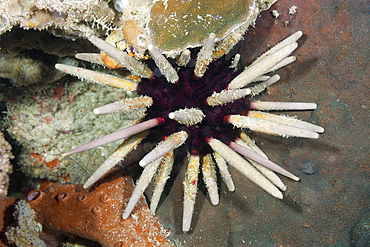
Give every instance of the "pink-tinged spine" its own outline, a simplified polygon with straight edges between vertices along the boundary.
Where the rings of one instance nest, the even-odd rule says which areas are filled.
[[[63,154],[63,156],[66,156],[77,153],[97,147],[125,138],[129,137],[133,135],[149,129],[157,126],[163,123],[165,119],[158,117],[138,124],[118,131],[112,133],[85,144],[74,149],[68,152]]]

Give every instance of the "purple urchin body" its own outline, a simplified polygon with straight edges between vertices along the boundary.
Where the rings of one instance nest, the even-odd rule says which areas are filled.
[[[225,89],[230,82],[237,74],[234,70],[229,68],[229,64],[224,59],[220,59],[210,64],[203,78],[196,78],[194,74],[194,68],[188,67],[182,68],[178,71],[179,81],[175,84],[169,83],[164,76],[155,77],[154,80],[142,79],[140,86],[139,94],[149,96],[153,99],[153,105],[148,109],[148,113],[145,119],[151,119],[159,116],[165,120],[163,125],[156,127],[157,130],[160,130],[163,136],[167,136],[178,131],[183,130],[187,131],[189,137],[186,142],[189,152],[203,154],[211,152],[211,149],[204,139],[212,137],[228,143],[236,138],[235,131],[231,125],[224,122],[223,120],[225,116],[233,114],[240,114],[244,111],[249,109],[249,102],[248,98],[243,98],[221,106],[213,107],[209,106],[204,101],[215,92],[219,92]],[[187,126],[169,118],[169,113],[186,108],[196,108],[201,110],[205,115],[202,122],[192,126]]]

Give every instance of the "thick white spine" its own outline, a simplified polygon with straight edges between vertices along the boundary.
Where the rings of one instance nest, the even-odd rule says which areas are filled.
[[[269,70],[265,73],[268,73],[272,71],[278,70],[278,69],[288,65],[289,64],[295,61],[296,59],[296,57],[295,56],[291,56],[289,57],[288,57],[284,59],[280,62],[274,66]]]
[[[257,101],[255,102],[250,102],[250,109],[261,110],[309,110],[313,110],[317,108],[317,104],[315,103],[294,102],[267,102]]]
[[[205,116],[203,112],[201,110],[194,108],[184,108],[186,109],[181,109],[174,112],[169,113],[168,117],[176,121],[181,124],[183,124],[189,127],[190,126],[195,125],[201,122]]]
[[[97,115],[103,114],[118,113],[122,113],[126,114],[140,108],[146,108],[152,105],[153,101],[151,97],[145,96],[141,96],[141,97],[129,99],[124,99],[107,105],[96,108],[93,112]]]
[[[213,57],[213,53],[215,44],[215,34],[213,33],[212,32],[206,40],[204,45],[200,51],[199,52],[197,56],[194,72],[195,76],[199,78],[203,77],[208,65],[211,63]]]
[[[295,42],[302,36],[303,32],[301,31],[297,31],[297,32],[291,35],[282,41],[277,44],[273,47],[263,54],[257,59],[252,64],[257,62],[266,57],[279,50],[286,46],[291,44]]]
[[[148,45],[148,50],[150,54],[160,71],[162,75],[166,77],[167,81],[168,81],[174,84],[174,83],[178,82],[179,78],[177,73],[176,71],[169,62],[161,53],[159,50],[152,45]]]
[[[300,179],[294,175],[271,161],[252,151],[234,142],[230,142],[229,146],[234,150],[240,154],[270,169],[279,173],[296,181],[299,181]]]
[[[236,168],[240,172],[254,183],[259,186],[267,192],[277,198],[282,199],[283,195],[277,187],[276,187],[265,177],[248,162],[238,154],[236,153],[229,147],[220,141],[216,139],[210,138],[208,142],[212,149],[224,158],[228,163]]]
[[[235,190],[235,186],[230,173],[228,169],[227,164],[224,158],[221,157],[218,153],[214,152],[213,151],[213,156],[219,169],[221,176],[227,187],[231,192]]]
[[[161,159],[159,159],[147,165],[144,169],[139,179],[127,205],[122,217],[123,219],[127,219],[133,210],[136,204],[140,198],[143,194],[148,185],[149,184],[158,168],[159,164],[161,163]]]
[[[219,197],[218,190],[216,173],[213,162],[212,157],[210,153],[209,153],[204,156],[203,155],[202,163],[202,167],[203,179],[208,191],[212,205],[218,205],[219,203]]]
[[[231,81],[229,85],[228,84],[228,89],[236,89],[241,88],[247,85],[252,82],[257,78],[267,73],[270,69],[292,53],[299,45],[295,42],[283,47],[279,50],[273,53],[254,63],[248,67],[246,67],[244,71]]]
[[[185,176],[184,185],[184,202],[183,219],[182,230],[185,232],[189,231],[190,229],[193,213],[197,190],[198,178],[199,168],[200,162],[199,155],[195,155],[195,154],[190,155],[188,154],[189,161],[187,171]]]
[[[210,106],[214,107],[219,105],[223,105],[228,103],[233,102],[236,100],[243,98],[248,95],[251,94],[251,90],[248,88],[246,89],[228,90],[224,90],[219,93],[214,92],[213,94],[206,99],[207,104]]]
[[[225,118],[226,122],[230,123],[239,128],[247,128],[253,131],[265,133],[273,135],[276,135],[284,137],[293,137],[312,138],[316,139],[319,138],[319,134],[315,132],[310,131],[275,122],[259,118],[245,116],[235,115],[230,115]]]
[[[168,137],[150,152],[145,156],[142,159],[139,163],[139,165],[143,167],[152,162],[162,157],[173,150],[180,146],[184,143],[188,136],[187,132],[185,131],[181,131],[176,133],[175,133]]]
[[[276,174],[271,170],[246,157],[245,158],[257,169],[268,179],[277,187],[283,191],[287,190],[286,189],[286,186]],[[258,153],[253,150],[251,146],[250,146],[243,140],[239,138],[238,138],[234,141],[238,144],[256,153]]]
[[[107,74],[91,70],[81,68],[62,64],[55,64],[55,68],[61,71],[72,75],[85,80],[89,82],[92,82],[108,86],[110,86],[131,91],[136,91],[138,86],[138,84],[133,82],[122,79],[122,78]]]
[[[143,63],[127,54],[116,47],[101,39],[93,35],[88,38],[88,40],[98,48],[106,53],[120,64],[126,68],[133,74],[143,78],[148,78],[152,75],[152,71]]]
[[[150,206],[151,213],[152,212],[154,216],[162,193],[165,185],[170,176],[171,171],[172,169],[175,156],[174,151],[169,152],[171,153],[166,154],[159,167],[158,170],[157,174],[155,178],[155,187],[152,196]]]
[[[247,116],[249,117],[258,118],[278,123],[284,125],[286,125],[305,130],[313,132],[322,133],[324,132],[324,128],[295,118],[281,115],[277,115],[269,113],[257,111],[249,111]]]
[[[113,167],[116,165],[126,157],[146,136],[149,132],[143,132],[129,138],[122,143],[119,148],[116,149],[105,161],[91,176],[84,184],[83,187],[85,189],[89,187],[97,181],[103,176]]]

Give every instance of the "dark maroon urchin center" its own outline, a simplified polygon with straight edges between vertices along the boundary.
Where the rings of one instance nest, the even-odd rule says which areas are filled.
[[[231,69],[229,69],[229,64],[222,59],[220,59],[211,64],[203,77],[199,79],[194,77],[194,68],[186,67],[178,70],[179,82],[175,84],[167,82],[164,76],[160,76],[151,81],[146,79],[141,80],[139,94],[149,96],[153,99],[153,105],[148,109],[146,118],[151,119],[157,117],[161,117],[166,121],[162,125],[155,128],[161,131],[162,136],[167,136],[175,132],[182,130],[186,130],[189,136],[186,142],[186,144],[190,152],[207,153],[211,151],[210,148],[206,142],[206,138],[212,137],[227,143],[235,139],[236,135],[235,131],[231,125],[224,122],[223,120],[225,116],[235,114],[240,114],[245,110],[249,110],[249,100],[245,98],[220,106],[214,107],[208,106],[205,102],[207,98],[215,92],[219,92],[225,89],[229,83],[237,74]],[[177,110],[186,108],[195,108],[199,109],[204,113],[205,117],[202,122],[189,127],[169,118],[168,114]]]

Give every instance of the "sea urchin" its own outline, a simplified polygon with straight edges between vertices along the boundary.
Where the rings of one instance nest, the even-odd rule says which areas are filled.
[[[140,197],[156,173],[155,186],[150,207],[154,214],[162,192],[171,171],[177,148],[185,148],[189,159],[184,185],[184,200],[183,231],[189,231],[196,197],[199,170],[201,165],[204,181],[208,190],[212,204],[216,206],[219,202],[215,164],[229,190],[234,191],[234,185],[226,164],[228,163],[273,196],[283,199],[282,192],[287,188],[273,171],[297,181],[300,179],[272,162],[265,155],[241,129],[246,128],[254,131],[289,137],[318,138],[323,128],[294,118],[262,112],[268,110],[311,110],[317,108],[315,103],[269,102],[257,102],[248,100],[258,94],[281,78],[276,74],[270,77],[263,74],[274,71],[294,61],[295,57],[290,55],[298,46],[296,42],[303,33],[299,31],[284,40],[265,53],[238,75],[234,70],[240,57],[236,55],[230,67],[225,62],[224,58],[214,61],[214,34],[210,34],[204,45],[197,55],[195,65],[189,50],[184,51],[178,61],[188,66],[175,69],[155,47],[149,45],[148,50],[157,67],[153,72],[143,63],[95,36],[88,38],[91,42],[141,79],[140,84],[122,78],[93,71],[60,64],[55,65],[57,69],[90,81],[139,92],[140,97],[124,100],[95,109],[94,113],[101,114],[122,112],[126,114],[137,109],[147,109],[147,115],[137,124],[113,133],[79,147],[64,154],[69,155],[125,138],[123,143],[97,170],[83,186],[87,188],[97,181],[130,152],[152,131],[159,130],[163,139],[153,150],[143,157],[139,164],[145,168],[127,205],[122,218],[128,218]],[[78,58],[98,61],[95,54],[77,54]],[[250,88],[245,88],[249,83],[263,81]]]

